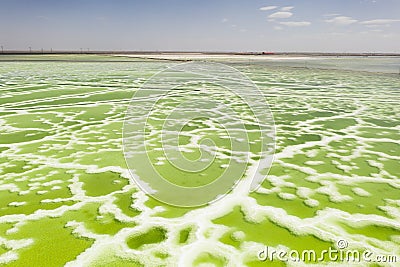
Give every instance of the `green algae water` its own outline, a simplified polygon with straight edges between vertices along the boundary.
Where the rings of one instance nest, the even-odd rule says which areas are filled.
[[[122,152],[122,131],[125,112],[133,95],[153,74],[180,62],[123,57],[78,55],[65,56],[1,56],[0,62],[0,263],[6,266],[297,266],[312,264],[327,265],[330,261],[327,257],[317,263],[307,260],[300,262],[273,260],[261,261],[258,256],[265,247],[277,250],[315,251],[317,255],[330,248],[340,249],[338,241],[346,241],[346,250],[371,251],[371,262],[359,261],[356,266],[396,266],[393,257],[384,262],[376,256],[395,255],[400,263],[400,76],[398,72],[399,58],[266,59],[200,58],[230,65],[249,77],[265,95],[275,120],[276,144],[274,161],[262,186],[252,193],[237,188],[214,204],[195,208],[182,208],[166,205],[148,196],[138,188],[131,178]],[[187,143],[199,127],[187,127],[181,141]],[[184,184],[184,177],[175,177],[170,178]],[[356,265],[335,260],[341,266]],[[161,157],[155,148],[155,158]]]

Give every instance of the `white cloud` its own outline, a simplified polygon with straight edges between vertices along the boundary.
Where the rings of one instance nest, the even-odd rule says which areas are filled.
[[[285,7],[283,7],[282,6],[281,11],[289,11],[293,9],[295,7],[293,6],[289,6]]]
[[[349,25],[357,22],[358,21],[350,17],[342,16],[338,16],[328,20],[325,20],[325,22],[332,23],[338,25]]]
[[[384,26],[387,27],[391,25],[389,24],[369,24],[364,26],[366,26],[366,27],[374,29],[375,28],[380,28]]]
[[[346,34],[342,32],[331,32],[333,33],[328,33],[329,35],[334,36],[345,36]]]
[[[367,25],[377,25],[388,24],[396,22],[400,22],[400,19],[377,19],[373,20],[359,22],[362,24]]]
[[[266,7],[261,7],[260,10],[265,11],[276,9],[278,6],[264,6]]]
[[[331,13],[329,14],[325,14],[322,16],[327,17],[333,17],[341,15],[337,13]]]
[[[224,18],[220,21],[223,23],[229,22],[228,21],[228,19],[226,18]]]
[[[291,27],[296,27],[307,26],[311,25],[311,23],[307,21],[290,21],[288,22],[280,22],[280,24]]]
[[[294,14],[290,12],[277,12],[272,14],[268,17],[271,18],[288,18],[292,16]]]
[[[279,26],[274,26],[274,29],[277,30],[282,30],[283,28]]]

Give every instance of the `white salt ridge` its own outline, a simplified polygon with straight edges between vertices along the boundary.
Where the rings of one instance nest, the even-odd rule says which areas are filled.
[[[236,231],[232,233],[232,237],[234,240],[241,241],[245,239],[246,235],[243,231]]]
[[[307,198],[311,196],[314,192],[312,189],[305,187],[297,187],[296,193],[299,197],[303,198]]]
[[[365,190],[361,188],[355,187],[357,188],[352,188],[352,190],[356,195],[364,197],[368,197],[372,195],[371,194]]]
[[[63,187],[59,186],[53,186],[51,189],[52,191],[59,190]]]
[[[11,202],[7,205],[10,206],[17,207],[22,206],[26,204],[26,202]]]
[[[296,195],[288,193],[282,193],[282,192],[278,194],[278,198],[279,197],[282,199],[288,200],[292,200],[296,198]]]
[[[319,201],[314,199],[306,199],[305,201],[304,199],[304,204],[306,204],[308,206],[313,208],[314,207],[320,206],[319,205]]]
[[[306,165],[314,166],[326,164],[322,161],[307,161],[303,163]]]

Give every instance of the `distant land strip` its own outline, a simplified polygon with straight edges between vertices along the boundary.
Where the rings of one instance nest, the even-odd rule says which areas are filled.
[[[252,52],[214,52],[206,51],[202,52],[190,51],[111,51],[107,50],[101,51],[77,51],[67,50],[63,51],[53,50],[49,51],[45,50],[34,50],[30,51],[18,50],[3,50],[5,51],[0,51],[0,55],[45,55],[72,54],[76,55],[81,54],[87,54],[114,55],[164,55],[162,54],[171,55],[240,55],[268,56],[270,55],[289,56],[351,56],[360,57],[387,56],[400,57],[400,53],[369,52],[351,53],[321,52]]]

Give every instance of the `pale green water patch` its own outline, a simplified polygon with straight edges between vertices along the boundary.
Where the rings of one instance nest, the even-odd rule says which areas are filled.
[[[236,207],[231,213],[220,218],[213,220],[213,223],[220,224],[230,227],[232,231],[243,231],[245,235],[244,239],[240,242],[247,241],[251,241],[260,243],[269,246],[283,245],[292,249],[298,250],[300,252],[307,249],[312,248],[318,253],[325,249],[327,249],[331,246],[330,242],[323,241],[312,235],[296,235],[289,230],[272,222],[266,218],[260,223],[254,223],[247,221],[240,209],[240,207]],[[235,245],[236,240],[232,240]],[[227,234],[231,235],[231,232]],[[230,241],[228,244],[232,244]]]
[[[154,227],[147,231],[147,232],[129,237],[126,241],[129,248],[134,249],[139,249],[144,245],[159,243],[163,241],[167,238],[167,232],[164,228],[158,227]]]
[[[85,173],[80,175],[80,180],[84,183],[83,188],[86,192],[87,195],[92,196],[97,196],[106,195],[121,189],[128,184],[128,179],[122,178],[119,174],[114,172],[108,171],[109,172],[95,173]]]
[[[350,226],[344,223],[339,224],[345,229],[348,233],[358,235],[365,236],[378,239],[384,241],[388,241],[392,240],[392,237],[396,236],[400,236],[400,229],[397,229],[386,226],[377,225],[373,224],[361,227],[356,227]]]
[[[58,266],[63,265],[69,261],[73,260],[82,252],[93,244],[93,240],[86,238],[78,237],[72,234],[72,229],[65,227],[66,220],[61,218],[47,218],[36,221],[31,221],[19,228],[19,231],[15,233],[7,235],[7,238],[17,239],[24,238],[33,238],[35,242],[31,245],[18,251],[19,257],[18,261],[11,262],[7,266]]]
[[[204,252],[199,255],[198,255],[193,262],[193,266],[200,266],[204,264],[209,264],[213,266],[220,267],[226,266],[228,260],[223,257],[214,255],[212,253]]]

